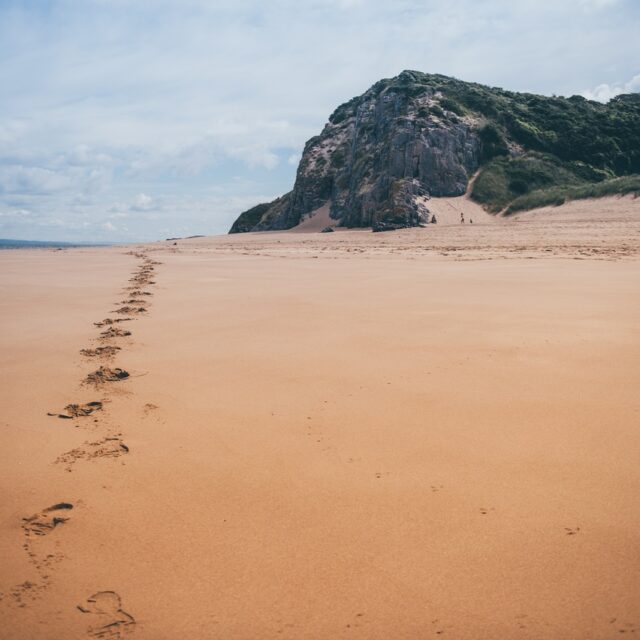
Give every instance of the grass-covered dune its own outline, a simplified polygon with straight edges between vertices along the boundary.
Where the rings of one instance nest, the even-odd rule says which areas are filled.
[[[633,175],[610,179],[599,182],[568,186],[556,186],[532,191],[513,200],[505,210],[505,214],[510,214],[520,211],[528,210],[552,205],[558,206],[570,200],[594,198],[617,195],[627,195],[632,194],[636,196],[640,195],[640,175]]]

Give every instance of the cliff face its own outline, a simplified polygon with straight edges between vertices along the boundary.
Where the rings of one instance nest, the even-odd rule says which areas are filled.
[[[479,166],[481,143],[472,121],[441,109],[438,104],[443,95],[430,86],[416,85],[413,72],[405,72],[394,80],[378,83],[363,95],[341,106],[333,113],[321,134],[307,142],[300,162],[294,187],[290,193],[274,202],[254,208],[242,214],[234,224],[231,233],[253,230],[287,229],[296,225],[307,215],[329,202],[331,214],[336,223],[348,227],[387,226],[414,226],[426,221],[427,210],[415,196],[444,196],[459,195],[465,192],[469,177]]]
[[[453,196],[465,194],[470,176],[480,168],[496,163],[494,171],[481,179],[478,200],[494,210],[527,191],[527,171],[536,178],[536,188],[559,179],[571,184],[614,177],[615,172],[590,161],[589,148],[581,156],[558,159],[559,150],[544,147],[562,142],[562,131],[546,131],[538,120],[551,121],[556,128],[565,126],[564,118],[584,129],[590,126],[583,114],[607,107],[578,98],[549,98],[507,92],[440,76],[406,70],[395,78],[378,82],[364,94],[338,107],[320,134],[307,142],[299,165],[293,190],[281,198],[243,213],[232,227],[231,232],[289,229],[329,202],[331,218],[340,226],[385,229],[416,226],[429,220],[425,202],[431,196]],[[634,163],[632,141],[627,161]],[[631,119],[639,120],[636,106]]]

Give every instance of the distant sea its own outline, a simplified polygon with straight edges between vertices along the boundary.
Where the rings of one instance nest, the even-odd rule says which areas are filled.
[[[66,242],[44,241],[15,240],[11,239],[4,239],[0,238],[0,250],[5,249],[41,248],[61,248],[88,247],[111,246],[111,244],[107,243],[76,243]]]

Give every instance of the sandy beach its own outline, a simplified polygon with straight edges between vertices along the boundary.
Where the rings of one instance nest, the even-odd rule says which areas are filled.
[[[473,225],[457,223],[463,200],[434,201],[443,222],[426,228],[374,234],[369,231],[315,232],[242,234],[127,247],[0,251],[1,331],[0,426],[0,638],[8,640],[72,640],[82,638],[288,640],[453,638],[458,639],[599,640],[640,633],[640,199],[613,198],[578,202],[500,220],[477,217]]]

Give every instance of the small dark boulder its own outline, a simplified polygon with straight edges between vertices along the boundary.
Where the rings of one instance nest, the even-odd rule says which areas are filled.
[[[378,232],[393,231],[407,228],[409,225],[405,224],[379,221],[372,225],[372,232]]]

